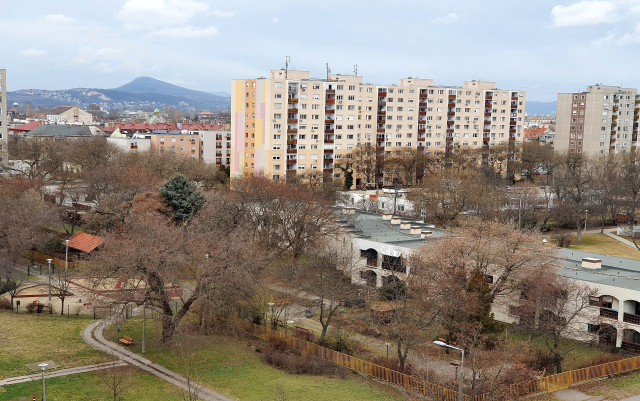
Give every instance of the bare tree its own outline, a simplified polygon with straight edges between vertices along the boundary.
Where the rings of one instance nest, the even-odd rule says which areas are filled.
[[[562,156],[562,163],[556,170],[554,177],[554,185],[563,213],[568,214],[570,219],[572,219],[577,229],[577,240],[580,241],[582,237],[582,225],[584,224],[585,210],[591,202],[592,193],[593,171],[592,162],[583,156],[568,155]]]
[[[98,371],[98,375],[102,382],[110,391],[110,393],[113,397],[113,401],[118,401],[118,397],[128,390],[134,383],[132,380],[135,372],[134,368],[129,365],[120,366],[120,362],[118,359],[114,359],[111,363],[112,367]]]

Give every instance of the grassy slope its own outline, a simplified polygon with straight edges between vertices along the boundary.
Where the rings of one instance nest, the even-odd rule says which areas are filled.
[[[109,356],[92,348],[81,339],[81,331],[94,320],[75,317],[70,319],[58,315],[50,316],[45,314],[40,316],[27,314],[17,315],[7,311],[0,311],[0,379],[34,373],[24,364],[48,360],[52,360],[62,368],[66,368],[104,362],[110,360]]]
[[[47,401],[100,401],[112,399],[112,394],[100,377],[106,374],[102,371],[46,379]],[[162,400],[173,401],[181,400],[178,388],[148,373],[136,369],[133,374],[127,378],[129,386],[119,398],[123,400],[152,401]],[[41,398],[41,381],[35,381],[0,387],[0,401],[31,401],[33,392],[37,394],[37,400]]]
[[[589,234],[583,237],[581,242],[576,242],[575,235],[571,237],[572,244],[569,248],[578,250],[614,256],[640,260],[640,251],[634,249],[603,234]]]
[[[193,353],[181,352],[161,346],[157,343],[160,329],[154,324],[148,324],[146,356],[155,362],[179,372],[185,372],[185,369],[195,369],[197,373],[197,381],[237,400],[273,400],[277,387],[282,388],[287,394],[288,399],[297,401],[312,400],[316,401],[347,400],[395,400],[405,398],[399,392],[388,387],[349,373],[345,379],[303,375],[292,375],[267,365],[260,360],[254,348],[264,346],[264,342],[258,340],[217,336],[192,336],[178,335],[182,343],[188,343]],[[122,334],[129,335],[137,341],[131,349],[135,352],[140,352],[141,327],[138,320],[132,319],[122,324]],[[118,334],[112,326],[105,334],[112,339],[116,339]]]

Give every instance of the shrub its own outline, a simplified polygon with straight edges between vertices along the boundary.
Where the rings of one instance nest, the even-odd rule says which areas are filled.
[[[571,245],[571,243],[570,234],[565,232],[561,232],[553,235],[553,239],[555,240],[558,247],[567,248]]]
[[[29,313],[42,313],[43,309],[44,309],[45,305],[39,302],[37,304],[33,304],[33,303],[28,304],[26,308]]]
[[[268,347],[260,354],[260,358],[265,362],[272,366],[292,374],[328,375],[330,377],[337,376],[341,378],[346,377],[346,370],[326,361],[319,359],[314,356],[304,356],[291,349],[284,349],[276,348],[271,342]]]
[[[362,298],[355,297],[351,297],[344,300],[344,306],[348,308],[360,308],[365,307],[366,303],[366,301]]]
[[[0,310],[11,310],[12,308],[11,301],[7,299],[3,298],[0,298]]]
[[[529,369],[536,371],[541,371],[545,370],[548,372],[555,372],[555,361],[552,355],[541,350],[537,350],[528,357],[524,362]]]
[[[346,334],[340,333],[334,336],[328,336],[325,341],[325,346],[335,351],[350,355],[353,355],[354,349],[354,345],[350,338]]]
[[[387,358],[383,356],[378,356],[369,360],[375,364],[395,371],[402,372],[409,375],[417,374],[417,372],[409,362],[405,362],[405,367],[404,371],[401,371],[399,367],[399,361],[395,358]],[[395,348],[393,348],[393,352],[395,352]],[[392,352],[391,347],[389,352]]]
[[[392,283],[388,284],[379,288],[378,292],[381,299],[388,301],[396,299],[397,297],[401,297],[405,295],[405,288],[404,283],[399,281]]]

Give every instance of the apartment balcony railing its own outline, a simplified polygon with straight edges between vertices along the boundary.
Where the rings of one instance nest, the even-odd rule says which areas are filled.
[[[328,144],[332,144],[334,143],[334,139],[330,139],[326,138],[324,139],[324,143]]]
[[[324,131],[326,135],[327,134],[332,134],[334,133],[334,129],[326,129],[326,127]]]
[[[325,114],[335,114],[335,110],[331,109],[325,109]]]
[[[325,102],[327,104],[335,104],[335,99],[326,99]]]
[[[614,319],[617,320],[618,318],[618,311],[606,308],[600,308],[600,316],[606,318]]]
[[[292,124],[296,124],[298,123],[298,119],[287,119],[287,123]]]
[[[289,128],[288,130],[287,128],[287,133],[297,133],[298,131],[298,129],[293,128]]]
[[[288,103],[298,103],[298,99],[296,98],[289,98],[288,101]]]
[[[384,133],[385,131],[385,129],[384,128],[380,129],[382,128],[378,128],[377,131],[379,133]]]
[[[627,313],[624,313],[623,316],[623,320],[624,322],[633,324],[640,325],[640,315],[631,314]]]

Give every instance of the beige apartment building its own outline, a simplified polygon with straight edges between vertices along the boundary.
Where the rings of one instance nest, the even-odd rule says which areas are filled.
[[[343,174],[340,166],[347,167],[346,155],[361,146],[370,147],[378,156],[375,179],[377,185],[389,184],[391,180],[384,166],[384,157],[391,155],[394,149],[406,147],[414,148],[429,154],[456,152],[463,148],[479,150],[481,155],[478,163],[491,163],[490,149],[502,146],[513,154],[522,146],[524,127],[525,92],[497,89],[494,82],[469,81],[458,87],[436,86],[431,79],[406,78],[400,79],[398,85],[376,85],[364,83],[362,76],[330,75],[325,79],[312,79],[308,71],[272,70],[268,78],[232,80],[232,118],[231,171],[235,176],[261,172],[277,180],[303,176],[307,178],[341,179]],[[360,179],[356,170],[356,185]]]
[[[172,131],[167,133],[160,133],[144,134],[145,138],[150,138],[150,150],[162,153],[173,153],[180,157],[185,158],[200,159],[200,142],[198,134],[184,134],[179,131]]]
[[[4,173],[4,167],[8,161],[8,129],[7,112],[6,79],[6,69],[0,69],[0,173]]]
[[[587,87],[587,92],[575,93],[562,93],[558,95],[556,123],[555,148],[556,152],[580,154],[592,156],[614,153],[622,153],[636,149],[638,137],[638,122],[640,107],[640,96],[637,89],[614,86],[593,85]]]

